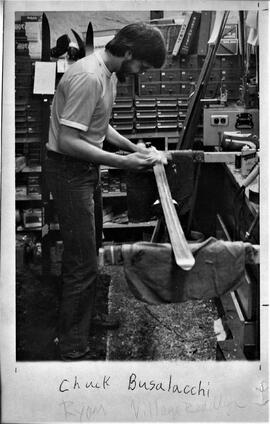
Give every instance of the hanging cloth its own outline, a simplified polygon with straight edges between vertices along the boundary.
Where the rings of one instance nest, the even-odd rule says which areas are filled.
[[[243,242],[237,242],[231,243],[211,237],[202,243],[191,244],[191,250],[195,258],[195,266],[189,271],[185,271],[176,265],[170,243],[163,243],[140,242],[124,246],[122,250],[125,278],[130,289],[136,298],[149,304],[177,303],[189,300],[207,299],[220,296],[239,287],[245,281],[245,251]]]

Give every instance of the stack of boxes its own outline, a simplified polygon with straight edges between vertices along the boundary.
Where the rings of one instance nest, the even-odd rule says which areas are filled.
[[[115,101],[112,112],[111,120],[111,124],[117,131],[124,132],[133,132],[134,122],[134,106],[132,97],[128,97],[124,98],[119,98]]]
[[[180,124],[179,117],[178,99],[169,97],[167,98],[161,98],[157,99],[157,126],[158,130],[178,130]]]
[[[34,29],[32,23],[41,19],[38,17],[31,17],[30,22],[27,17],[23,17],[21,20],[15,23],[15,128],[16,150],[16,163],[20,161],[24,157],[24,166],[32,168],[41,165],[41,149],[42,117],[40,100],[33,95],[34,70],[35,59],[30,56],[31,52],[31,43],[28,39],[27,34],[27,25]],[[41,189],[40,172],[18,172],[16,175],[16,198],[19,202],[17,211],[18,215],[17,229],[22,230],[40,229],[42,225],[42,210],[36,202],[41,200]],[[23,166],[17,169],[23,171]]]
[[[102,169],[101,174],[101,180],[102,192],[105,193],[126,193],[126,189],[127,190],[125,177],[122,173],[117,170],[110,169]]]
[[[156,98],[147,97],[135,98],[135,113],[136,117],[135,124],[135,129],[137,132],[144,131],[155,131],[157,126],[157,119],[156,102]]]
[[[26,28],[27,20],[15,23],[15,125],[16,147],[16,156],[26,155],[26,165],[31,166],[40,165],[41,160],[40,155],[40,147],[42,126],[41,122],[42,116],[40,108],[40,101],[33,96],[34,63],[29,54],[29,42],[26,35]]]

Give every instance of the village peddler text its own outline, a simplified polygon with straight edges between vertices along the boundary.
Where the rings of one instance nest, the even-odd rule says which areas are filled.
[[[157,381],[156,379],[150,379],[148,380],[139,378],[135,373],[129,375],[126,387],[128,391],[133,392],[143,391],[148,392],[155,392],[153,391],[172,393],[203,397],[210,397],[210,382],[204,383],[200,380],[195,384],[180,384],[174,380],[173,376],[169,375],[166,379]],[[71,379],[63,379],[60,384],[58,390],[63,393],[65,392],[79,390],[107,390],[113,387],[111,377],[105,375],[99,378],[84,380],[80,379],[76,376]]]

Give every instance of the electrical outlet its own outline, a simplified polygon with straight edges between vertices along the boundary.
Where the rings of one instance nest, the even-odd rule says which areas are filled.
[[[229,122],[228,115],[211,115],[211,125],[214,126],[227,126]]]

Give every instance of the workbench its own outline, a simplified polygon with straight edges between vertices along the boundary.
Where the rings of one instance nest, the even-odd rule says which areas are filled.
[[[250,186],[246,188],[244,193],[239,196],[239,190],[244,180],[240,172],[235,170],[234,163],[204,165],[199,186],[196,208],[195,219],[206,233],[213,233],[214,225],[217,238],[236,240],[244,240],[246,234],[254,221],[259,210],[259,204],[249,201],[249,192]],[[260,351],[260,324],[260,305],[259,298],[260,294],[259,279],[259,265],[246,265],[246,282],[238,289],[219,298],[217,302],[224,326],[229,338],[223,342],[218,342],[217,359],[259,359]],[[252,244],[259,244],[259,227],[258,222],[249,240]],[[252,188],[256,190],[256,181]]]
[[[242,189],[246,182],[239,171],[235,170],[234,155],[232,155],[232,162],[225,160],[222,152],[217,159],[214,154],[197,154],[193,157],[195,161],[200,163],[201,168],[199,177],[197,193],[192,222],[192,230],[202,233],[205,238],[212,237],[232,241],[247,241],[254,245],[259,246],[259,221],[258,216],[259,204],[250,201],[249,196],[250,185]],[[259,312],[259,268],[258,261],[246,262],[245,275],[245,282],[237,289],[215,299],[217,306],[226,334],[226,340],[217,342],[216,359],[231,360],[237,359],[252,360],[259,359],[259,344],[260,328],[259,323],[260,319]],[[120,251],[114,251],[110,263],[115,264],[121,259]],[[155,242],[161,242],[159,230]],[[253,189],[256,190],[256,184],[253,182]]]

